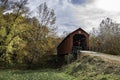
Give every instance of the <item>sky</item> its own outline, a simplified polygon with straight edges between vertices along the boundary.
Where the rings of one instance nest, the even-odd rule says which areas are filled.
[[[46,2],[48,6],[48,7],[55,10],[56,18],[57,16],[56,24],[58,28],[57,30],[58,34],[57,32],[58,35],[62,35],[64,31],[69,32],[71,32],[79,28],[81,28],[85,30],[85,31],[89,33],[92,29],[93,28],[98,28],[101,21],[106,18],[108,17],[112,19],[113,19],[114,22],[120,23],[120,0],[36,0],[32,1],[34,0],[29,0],[29,4],[27,5],[31,8],[29,9],[34,12],[37,6],[38,7],[41,3]],[[35,14],[34,14],[35,16],[37,15]]]

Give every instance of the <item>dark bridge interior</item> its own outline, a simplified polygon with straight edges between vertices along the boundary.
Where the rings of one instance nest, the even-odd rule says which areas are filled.
[[[73,47],[79,47],[83,50],[87,49],[86,44],[86,37],[83,35],[79,34],[75,34],[73,37]]]

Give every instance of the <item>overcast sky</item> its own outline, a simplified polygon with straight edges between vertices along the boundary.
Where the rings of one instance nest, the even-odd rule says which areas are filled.
[[[102,19],[104,19],[108,17],[119,23],[120,21],[120,0],[29,0],[29,7],[34,11],[37,6],[44,2],[47,2],[49,8],[51,8],[55,10],[55,12],[57,19],[56,24],[58,27],[58,35],[60,35],[65,31],[71,32],[72,31],[76,29],[81,27],[82,28],[86,31],[89,32],[91,31],[93,27],[98,27]]]

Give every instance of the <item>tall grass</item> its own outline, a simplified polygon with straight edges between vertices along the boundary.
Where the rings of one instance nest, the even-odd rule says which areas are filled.
[[[20,71],[22,70],[0,70],[0,80],[76,80],[75,77],[69,75],[58,71],[57,70],[53,70],[47,69],[49,70],[28,70],[22,71],[24,70]]]
[[[44,69],[46,68],[39,70],[41,69],[35,70],[0,70],[0,80],[120,80],[120,65],[119,65],[105,61],[101,58],[100,57],[96,57],[85,55],[83,57],[82,55],[80,59],[75,61],[68,65],[66,65],[59,69]]]
[[[80,80],[120,80],[120,66],[113,63],[110,63],[103,60],[102,58],[98,57],[93,57],[86,55],[87,56],[83,56],[78,60],[74,62],[73,63],[63,67],[62,69],[64,72],[73,76]]]

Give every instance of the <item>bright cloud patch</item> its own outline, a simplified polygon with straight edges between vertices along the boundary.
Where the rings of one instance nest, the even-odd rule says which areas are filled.
[[[108,11],[113,11],[120,12],[120,0],[96,0],[96,2],[95,3],[98,8]]]

